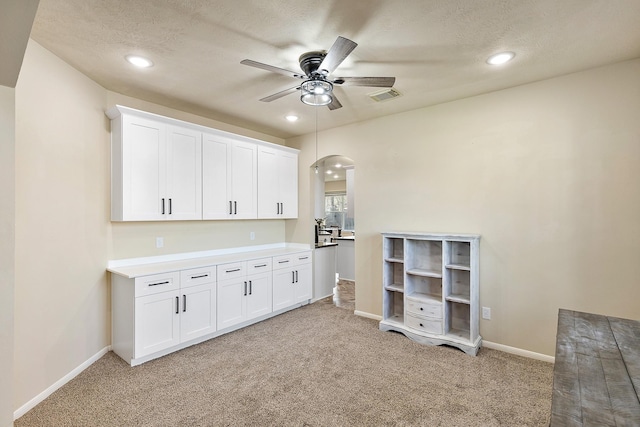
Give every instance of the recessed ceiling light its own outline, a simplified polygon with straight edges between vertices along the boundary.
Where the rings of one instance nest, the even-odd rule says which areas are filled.
[[[290,122],[294,122],[298,120],[299,118],[298,116],[294,115],[288,115],[284,118]]]
[[[491,56],[488,58],[486,62],[491,65],[500,65],[510,61],[511,60],[515,57],[515,53],[513,52],[503,52]]]
[[[333,176],[335,178],[333,179],[338,179],[339,177],[337,174]]]
[[[326,173],[327,174],[331,174],[334,173],[330,170],[327,170]]]
[[[334,165],[336,166],[334,167],[339,168],[343,166],[339,163],[338,163]]]
[[[152,61],[143,57],[134,55],[127,55],[125,58],[128,62],[140,68],[145,68],[150,67],[154,64],[153,63]]]

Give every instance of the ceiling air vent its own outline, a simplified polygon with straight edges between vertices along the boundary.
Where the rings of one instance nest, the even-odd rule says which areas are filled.
[[[400,96],[402,94],[395,89],[393,88],[389,88],[382,91],[377,92],[369,94],[370,98],[377,102],[384,101]]]

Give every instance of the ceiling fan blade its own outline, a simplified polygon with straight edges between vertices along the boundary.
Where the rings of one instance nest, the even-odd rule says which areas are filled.
[[[296,86],[279,92],[261,99],[260,100],[260,101],[265,102],[270,102],[295,92],[298,90],[300,90],[300,86]]]
[[[338,109],[342,107],[342,105],[335,95],[335,93],[333,93],[332,96],[332,101],[331,103],[327,105],[330,110],[334,110]]]
[[[392,87],[395,82],[395,77],[338,77],[331,83],[335,84],[349,86],[357,86],[380,87]]]
[[[357,43],[343,37],[339,36],[338,37],[318,68],[318,72],[320,72],[328,74],[332,73],[354,49],[357,45]]]
[[[307,77],[299,73],[284,69],[273,66],[255,61],[247,59],[240,61],[241,64],[251,66],[257,68],[295,78],[303,79]]]

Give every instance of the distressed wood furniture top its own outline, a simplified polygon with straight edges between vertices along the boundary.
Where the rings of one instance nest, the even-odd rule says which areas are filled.
[[[631,320],[560,309],[559,311],[550,426],[640,426],[640,322]]]

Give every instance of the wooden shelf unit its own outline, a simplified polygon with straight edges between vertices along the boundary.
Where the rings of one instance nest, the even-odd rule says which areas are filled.
[[[406,232],[382,232],[383,246],[383,318],[379,325],[381,330],[399,332],[416,341],[424,344],[439,345],[445,344],[459,348],[471,355],[476,355],[482,341],[479,332],[479,235]]]

